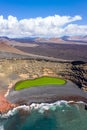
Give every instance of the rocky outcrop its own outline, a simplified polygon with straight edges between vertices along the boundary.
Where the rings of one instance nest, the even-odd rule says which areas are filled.
[[[64,75],[62,76],[69,80],[73,81],[74,83],[78,85],[78,87],[83,89],[83,90],[87,91],[87,63],[86,63],[79,61],[77,62],[73,62],[69,64],[68,70],[65,69],[65,70],[64,74],[61,73],[60,75]]]
[[[13,108],[14,106],[15,108],[15,105],[10,103],[10,102],[6,100],[6,98],[2,95],[0,95],[0,114],[4,113]]]
[[[6,88],[10,85],[8,84],[12,84],[14,85],[17,81],[27,79],[35,78],[40,77],[45,75],[46,76],[51,76],[58,77],[73,81],[74,83],[78,85],[79,88],[84,88],[82,89],[87,90],[87,63],[86,63],[79,61],[75,62],[77,61],[72,62],[66,61],[49,61],[41,60],[36,60],[30,59],[32,60],[13,59],[7,60],[9,59],[4,59],[0,60],[0,84],[1,82],[0,92],[3,89],[8,89]]]

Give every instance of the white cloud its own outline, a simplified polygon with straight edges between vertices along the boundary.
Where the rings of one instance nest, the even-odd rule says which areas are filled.
[[[87,34],[87,25],[81,25],[73,24],[73,22],[78,20],[82,20],[82,17],[78,15],[74,16],[75,17],[67,16],[62,16],[58,15],[50,16],[44,18],[40,17],[35,18],[25,19],[18,20],[17,18],[10,15],[7,19],[3,19],[5,18],[2,16],[0,16],[0,36],[16,37],[20,37],[35,36],[55,36],[68,35],[72,35]]]
[[[66,35],[87,35],[87,25],[81,25],[73,24],[69,24],[69,25],[65,27],[64,31]]]

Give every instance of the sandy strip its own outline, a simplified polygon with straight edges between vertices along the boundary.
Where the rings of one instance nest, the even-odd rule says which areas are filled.
[[[4,96],[7,97],[9,94],[10,90],[13,86],[13,84],[11,82],[8,87],[7,91]]]

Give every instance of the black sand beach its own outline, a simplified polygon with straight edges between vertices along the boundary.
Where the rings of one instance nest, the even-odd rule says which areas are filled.
[[[43,103],[41,102],[46,103],[46,102],[48,103],[52,103],[59,100],[65,100],[72,101],[70,100],[78,101],[82,101],[87,102],[87,93],[82,91],[82,90],[78,88],[75,84],[70,81],[66,81],[68,82],[66,84],[62,86],[52,85],[40,87],[34,87],[26,89],[23,89],[19,91],[15,91],[14,88],[11,89],[8,96],[6,97],[10,102],[22,105],[23,104],[31,105],[29,104],[33,103]]]

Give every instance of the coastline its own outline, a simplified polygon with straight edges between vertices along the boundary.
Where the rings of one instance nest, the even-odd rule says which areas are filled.
[[[65,93],[65,95],[63,95],[64,91],[59,94],[61,95],[50,95],[43,97],[45,96],[40,97],[42,96],[38,97],[40,96],[36,97],[32,97],[32,95],[28,100],[27,97],[23,97],[23,95],[20,95],[24,98],[22,100],[21,97],[19,98],[18,95],[14,96],[13,95],[13,99],[14,98],[18,97],[19,99],[19,100],[17,99],[14,101],[12,101],[12,97],[11,97],[9,98],[8,99],[9,95],[8,94],[6,98],[4,95],[0,95],[0,114],[4,114],[9,112],[11,109],[11,111],[17,108],[17,107],[22,108],[22,106],[25,106],[31,108],[29,107],[33,104],[35,104],[36,107],[38,103],[39,104],[44,104],[42,103],[47,104],[45,103],[50,104],[54,104],[55,102],[59,102],[64,101],[68,103],[66,104],[77,104],[81,103],[82,104],[83,102],[84,106],[84,109],[87,110],[87,96],[84,95],[86,94],[82,92],[83,94],[80,93],[79,95],[77,94],[76,96],[73,92],[72,96],[71,93]],[[22,110],[24,109],[19,109]],[[29,99],[29,103],[28,101]]]
[[[53,102],[49,103],[33,103],[29,105],[23,105],[15,106],[9,109],[7,110],[9,111],[0,112],[0,117],[3,118],[7,118],[16,114],[16,113],[20,113],[20,115],[25,115],[30,113],[31,112],[33,111],[31,110],[38,110],[36,111],[42,110],[40,112],[42,113],[47,112],[52,108],[54,107],[55,108],[51,110],[55,111],[57,106],[60,106],[64,104],[69,107],[72,106],[76,106],[78,110],[81,105],[85,111],[86,109],[87,111],[87,104],[85,102],[81,101],[75,101],[69,100],[71,101],[63,100],[58,100],[58,101],[51,103]]]
[[[1,95],[0,93],[0,114],[7,113],[7,112],[15,107],[16,107],[16,105],[9,102],[4,96],[5,95]]]
[[[6,79],[10,82],[7,82],[2,86],[1,87],[0,95],[1,94],[3,90],[3,94],[2,95],[5,99],[5,101],[11,104],[16,104],[12,107],[23,105],[29,105],[33,103],[52,103],[56,101],[62,100],[73,101],[82,101],[86,103],[87,103],[87,92],[85,92],[81,89],[79,88],[84,87],[86,87],[86,78],[87,72],[86,74],[87,63],[79,63],[79,61],[77,65],[77,62],[73,63],[69,62],[55,62],[51,61],[53,62],[39,60],[41,61],[35,60],[14,60],[16,59],[10,60],[6,59],[1,61],[1,74],[4,74],[0,76],[3,80],[2,79],[2,83],[6,82],[4,81]],[[54,76],[66,79],[68,82],[67,86],[65,86],[59,87],[55,85],[39,87],[35,87],[18,91],[14,91],[12,87],[17,81],[35,78],[37,78],[44,75],[49,76]],[[5,105],[3,112],[6,112],[13,108],[9,107],[9,109],[8,110],[6,106]],[[21,75],[23,75],[24,74],[23,78]],[[8,85],[8,89],[7,87]],[[2,102],[1,100],[0,102]],[[2,107],[1,105],[0,107]],[[8,69],[9,68],[11,69]],[[74,82],[71,82],[72,81]]]

